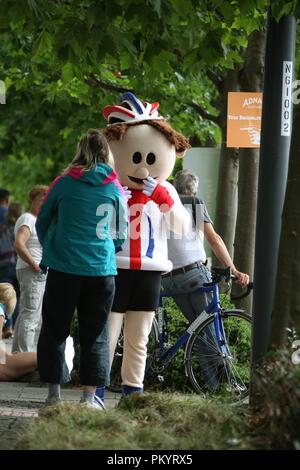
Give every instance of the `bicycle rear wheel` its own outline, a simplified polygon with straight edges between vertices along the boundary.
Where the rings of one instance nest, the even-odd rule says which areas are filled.
[[[250,372],[251,328],[251,317],[244,312],[237,310],[227,310],[220,314],[222,319],[223,327],[229,354],[222,354],[216,342],[215,335],[214,320],[213,316],[208,319],[195,330],[187,344],[186,351],[186,371],[193,387],[197,393],[213,395],[233,401],[237,401],[245,398],[249,394]]]
[[[121,385],[122,380],[121,377],[121,369],[123,357],[123,325],[122,327],[115,351],[114,358],[111,369],[110,376],[110,384],[106,388],[111,391],[115,393],[121,393],[122,390]],[[154,354],[154,350],[158,342],[158,327],[156,318],[154,318],[147,346],[147,354],[146,373],[149,366],[149,360],[152,356]]]

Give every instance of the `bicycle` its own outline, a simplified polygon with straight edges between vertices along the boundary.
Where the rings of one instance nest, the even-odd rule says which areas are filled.
[[[212,268],[212,282],[206,283],[200,288],[199,293],[212,293],[212,300],[176,341],[172,346],[168,342],[168,332],[162,299],[171,295],[164,290],[161,294],[160,303],[157,309],[148,343],[148,353],[146,369],[146,376],[151,373],[156,374],[159,381],[163,381],[163,376],[161,375],[181,347],[185,347],[184,359],[185,373],[196,393],[228,397],[239,400],[247,397],[248,393],[250,378],[251,317],[245,311],[238,309],[225,309],[220,304],[219,283],[223,280],[228,282],[235,277],[231,275],[229,268]],[[111,381],[110,390],[120,392],[120,366],[122,359],[123,337],[121,332],[118,342],[111,372]],[[231,299],[235,300],[243,298],[250,294],[254,284],[249,283],[246,292],[239,296]]]

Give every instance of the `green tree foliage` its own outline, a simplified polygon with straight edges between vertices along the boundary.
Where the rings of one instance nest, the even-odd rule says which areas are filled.
[[[46,182],[53,178],[71,158],[77,138],[89,127],[101,127],[106,125],[100,112],[105,104],[115,102],[122,91],[129,89],[145,99],[161,101],[161,113],[167,116],[178,130],[203,142],[220,140],[220,131],[214,119],[218,111],[218,92],[208,72],[212,70],[219,73],[243,61],[242,50],[246,46],[248,33],[260,26],[265,13],[266,1],[236,2],[182,0],[129,0],[114,0],[110,2],[98,0],[72,0],[67,2],[42,0],[0,0],[0,79],[5,81],[7,92],[7,105],[1,106],[0,129],[0,184],[8,184],[13,188],[17,197],[23,198],[29,185],[36,182]],[[199,104],[206,114],[195,113],[192,103]],[[203,117],[212,117],[207,122]]]

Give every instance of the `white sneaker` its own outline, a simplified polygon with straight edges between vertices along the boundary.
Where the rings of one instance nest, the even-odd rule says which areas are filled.
[[[82,397],[79,404],[85,406],[89,408],[97,409],[100,411],[106,410],[104,403],[99,397],[95,395],[92,404],[91,402],[86,400]]]

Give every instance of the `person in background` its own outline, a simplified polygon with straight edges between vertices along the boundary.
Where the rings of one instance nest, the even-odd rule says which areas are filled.
[[[3,324],[4,326],[6,319],[10,317],[15,310],[16,300],[16,293],[12,285],[8,283],[0,283],[0,381],[14,381],[35,370],[37,366],[36,353],[25,352],[12,354],[6,351],[5,345],[4,341],[1,341]]]
[[[8,210],[9,202],[9,198],[10,194],[9,191],[3,188],[0,188],[0,282],[9,282],[9,275],[7,267],[14,263],[15,259],[14,252],[14,248],[10,237],[7,231],[7,220],[6,218]],[[11,328],[9,328],[8,333],[11,333]],[[11,334],[7,335],[11,337]]]
[[[7,228],[12,240],[14,241],[15,239],[14,229],[17,221],[22,214],[23,210],[23,206],[21,202],[13,201],[9,204],[6,216],[6,222]]]
[[[16,302],[16,295],[15,291],[13,287],[10,283],[0,283],[0,339],[2,339],[3,327],[9,316],[11,316],[15,308]]]
[[[6,282],[11,283],[16,291],[17,297],[17,303],[12,318],[7,319],[5,326],[3,329],[3,338],[10,338],[13,334],[13,330],[19,311],[19,284],[16,275],[16,269],[17,255],[14,244],[14,231],[15,223],[22,213],[22,203],[12,201],[9,205],[4,222],[1,226],[0,231],[0,246],[4,250],[6,246],[6,257],[3,252],[0,258],[0,282]]]
[[[115,250],[122,246],[127,234],[126,200],[116,174],[109,164],[111,155],[106,138],[97,130],[90,129],[78,144],[77,151],[70,165],[52,184],[39,212],[36,226],[39,239],[43,247],[43,255],[41,266],[48,268],[48,273],[42,311],[42,326],[37,349],[39,373],[42,381],[48,383],[48,395],[46,406],[61,403],[60,386],[64,381],[63,368],[65,341],[69,334],[75,308],[77,308],[79,327],[80,357],[80,380],[83,387],[82,404],[98,410],[104,409],[104,402],[94,394],[97,386],[103,387],[109,383],[109,356],[107,330],[107,319],[112,305],[115,289],[116,261]]]
[[[15,276],[15,251],[10,233],[8,229],[8,225],[7,218],[9,203],[10,192],[4,188],[0,188],[0,282],[13,282],[14,286],[16,281]],[[11,337],[13,333],[12,324],[12,319],[6,322],[5,330],[3,332],[3,337]]]
[[[215,231],[204,202],[197,198],[199,179],[191,170],[183,170],[176,173],[174,180],[174,185],[179,194],[181,201],[190,212],[190,226],[188,234],[177,239],[171,232],[168,242],[168,255],[173,264],[173,270],[162,277],[162,286],[170,293],[180,310],[190,323],[202,312],[211,299],[211,294],[201,294],[198,289],[203,286],[203,283],[211,282],[211,275],[207,266],[207,260],[204,245],[204,238],[206,239],[218,259],[224,267],[230,267],[232,274],[236,276],[236,282],[243,287],[249,283],[249,275],[238,271],[234,264],[222,239]],[[205,367],[207,374],[206,381],[213,387],[217,385],[217,378],[213,373],[217,368],[215,364],[211,364],[211,368]],[[207,344],[215,342],[213,331],[208,332]]]
[[[18,255],[16,269],[17,277],[20,287],[20,300],[19,313],[15,327],[12,351],[29,352],[36,352],[38,338],[41,324],[41,316],[42,302],[45,286],[46,278],[46,274],[42,272],[39,264],[42,257],[42,248],[38,239],[35,226],[38,212],[43,198],[49,188],[44,185],[35,185],[29,193],[29,211],[21,215],[16,222],[14,231],[15,235],[15,247]]]
[[[37,354],[34,352],[15,352],[12,354],[7,351],[5,342],[1,340],[3,324],[9,320],[12,313],[15,309],[16,299],[16,293],[12,285],[8,283],[0,283],[0,381],[15,381],[37,369]],[[65,361],[65,369],[68,376],[71,372],[73,365],[74,352],[73,341],[71,337],[68,337],[66,342]]]
[[[9,200],[10,192],[7,190],[3,188],[0,188],[0,224],[3,224],[5,220],[5,218],[8,208],[9,204]]]

